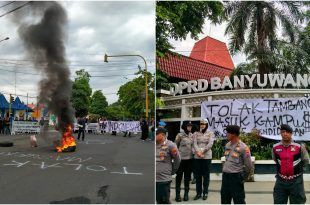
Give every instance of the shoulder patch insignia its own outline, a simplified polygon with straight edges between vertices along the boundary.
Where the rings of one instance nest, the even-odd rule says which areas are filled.
[[[177,150],[178,152],[177,147],[172,147],[171,152],[172,155],[175,156],[177,155]]]
[[[233,152],[232,155],[233,157],[238,158],[239,156],[239,154],[235,152]]]
[[[250,155],[250,150],[248,146],[247,147],[246,145],[245,150],[246,155]]]

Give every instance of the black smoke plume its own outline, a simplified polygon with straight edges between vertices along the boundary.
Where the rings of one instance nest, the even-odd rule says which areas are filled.
[[[29,12],[36,15],[40,14],[43,16],[39,17],[39,22],[34,24],[22,23],[19,28],[19,34],[27,50],[28,54],[31,58],[36,68],[42,75],[42,79],[39,84],[39,102],[47,105],[50,112],[58,116],[58,129],[63,132],[68,124],[72,125],[74,120],[74,110],[71,104],[70,100],[72,85],[70,78],[70,71],[65,58],[65,49],[64,42],[66,35],[67,17],[66,12],[60,4],[56,2],[31,2],[30,8],[32,12]]]

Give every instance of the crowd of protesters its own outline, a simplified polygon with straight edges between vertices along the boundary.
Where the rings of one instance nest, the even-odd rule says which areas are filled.
[[[11,132],[13,121],[28,121],[37,122],[36,118],[32,117],[30,117],[26,118],[17,116],[13,117],[13,115],[9,116],[9,114],[4,115],[6,116],[1,116],[0,114],[0,134],[2,134],[7,135],[11,133]]]

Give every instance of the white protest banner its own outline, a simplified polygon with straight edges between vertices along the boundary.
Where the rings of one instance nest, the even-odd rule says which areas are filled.
[[[260,131],[260,135],[266,138],[277,140],[281,139],[279,126],[282,124],[289,124],[293,129],[293,139],[295,140],[310,141],[310,98],[301,97],[303,98],[287,98],[255,99],[238,99],[228,100],[206,101],[202,102],[201,109],[201,117],[208,120],[210,130],[214,132],[216,136],[225,136],[225,129],[227,125],[239,125],[244,132],[250,132],[254,128]]]
[[[94,131],[99,132],[100,130],[108,132],[116,131],[117,132],[123,132],[127,131],[132,132],[141,132],[140,122],[138,121],[105,121],[104,124],[103,128],[100,127],[99,123],[92,123],[86,124],[85,130],[88,131]],[[77,123],[74,123],[74,131],[77,131],[79,128]]]
[[[113,132],[111,131],[122,132],[126,131],[133,132],[141,132],[140,122],[138,121],[108,121],[106,122],[105,131],[108,132]]]
[[[39,133],[40,131],[40,127],[39,122],[25,121],[13,121],[12,128],[12,134],[21,133]]]

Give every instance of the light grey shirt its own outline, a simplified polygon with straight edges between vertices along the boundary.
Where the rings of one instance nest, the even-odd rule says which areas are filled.
[[[179,167],[181,159],[179,152],[175,143],[166,139],[162,144],[157,144],[156,147],[156,182],[162,182],[171,181],[172,179],[172,175],[175,174]]]
[[[214,141],[214,133],[210,131],[206,131],[205,133],[199,132],[195,132],[193,135],[193,144],[194,158],[197,159],[212,159],[212,148]],[[203,153],[203,157],[199,157],[196,152],[198,152],[199,151]]]
[[[228,173],[239,173],[245,171],[248,175],[253,167],[253,165],[251,161],[251,157],[250,150],[247,145],[240,140],[238,141],[240,142],[233,144],[230,143],[232,142],[228,142],[225,147],[225,153],[224,151],[225,161],[223,167],[223,172]]]
[[[180,154],[182,160],[188,160],[192,158],[192,153],[193,139],[193,135],[192,133],[186,134],[185,132],[181,132],[176,136],[175,143],[177,144]]]

